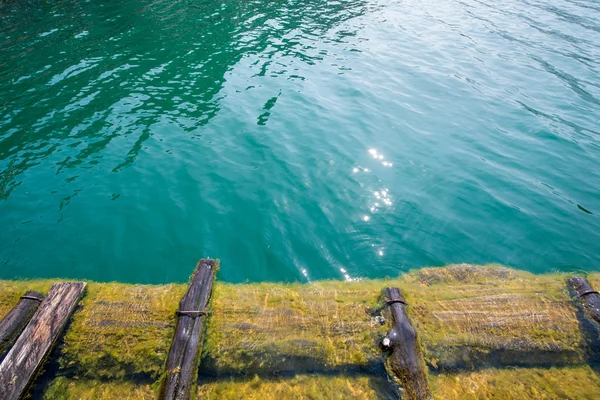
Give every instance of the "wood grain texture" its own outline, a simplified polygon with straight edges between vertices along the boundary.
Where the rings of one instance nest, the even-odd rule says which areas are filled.
[[[27,291],[24,295],[15,306],[0,322],[0,354],[3,354],[12,344],[16,338],[30,320],[34,313],[37,309],[43,299],[43,295],[34,291]]]
[[[6,357],[0,365],[0,400],[16,400],[23,397],[46,359],[83,293],[86,285],[83,281],[73,283],[58,283],[53,285],[45,298],[42,302]]]
[[[179,305],[179,312],[191,312],[191,315],[179,314],[174,339],[168,357],[165,375],[158,398],[166,400],[180,400],[189,399],[192,387],[196,381],[198,362],[201,347],[202,329],[205,315],[194,315],[194,313],[205,311],[209,301],[215,275],[219,264],[218,260],[202,259],[198,264],[187,290]]]
[[[597,293],[591,285],[585,278],[576,276],[569,279],[568,282],[570,286],[577,294],[586,313],[591,319],[600,324],[600,294]]]
[[[404,308],[406,304],[399,288],[390,287],[383,290],[383,294],[388,302],[393,322],[392,330],[384,340],[383,345],[391,351],[388,361],[388,367],[399,382],[403,390],[402,400],[420,400],[432,398],[428,384],[425,364],[422,357],[416,332],[409,320]]]

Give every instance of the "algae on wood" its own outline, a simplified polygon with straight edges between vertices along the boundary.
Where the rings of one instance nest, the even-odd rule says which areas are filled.
[[[471,400],[486,399],[513,400],[517,399],[540,400],[554,399],[593,400],[600,398],[600,376],[588,366],[579,367],[486,369],[472,372],[430,374],[429,379],[434,398],[441,400]],[[316,374],[275,377],[263,379],[258,377],[238,378],[224,378],[204,383],[198,389],[198,399],[240,399],[240,393],[244,394],[244,399],[251,400],[308,399],[312,400],[321,399],[391,399],[397,397],[389,391],[385,377],[378,377],[347,375],[322,375]],[[130,400],[155,400],[155,393],[150,386],[118,381],[72,380],[63,377],[55,380],[45,394],[43,400],[70,400],[74,399],[107,400],[119,399]]]
[[[207,328],[207,342],[203,354],[201,375],[243,374],[247,372],[261,374],[288,371],[299,372],[338,369],[368,369],[383,362],[376,342],[385,334],[385,327],[371,314],[379,307],[377,300],[381,287],[365,288],[358,284],[328,281],[311,284],[230,284],[216,282],[211,307],[212,311]]]
[[[243,393],[244,398],[265,400],[285,398],[304,399],[345,399],[349,398],[386,399],[399,398],[398,386],[387,377],[378,343],[389,329],[379,315],[381,282],[351,282],[325,281],[308,284],[237,284],[215,283],[200,373],[199,398],[237,399]]]
[[[594,400],[600,398],[600,375],[588,366],[580,366],[578,367],[550,368],[523,368],[485,369],[472,372],[446,373],[435,375],[430,374],[430,385],[435,399],[444,400],[479,400],[484,399],[507,400],[525,399],[530,400],[546,400],[550,399],[573,400]]]
[[[203,372],[207,374],[240,373],[249,370],[265,373],[289,370],[296,371],[339,368],[365,368],[379,361],[379,355],[372,345],[386,334],[385,326],[376,323],[377,298],[383,286],[398,286],[403,288],[410,307],[409,313],[420,337],[426,362],[434,369],[470,368],[491,365],[562,365],[585,362],[586,343],[579,327],[575,309],[564,285],[565,275],[535,275],[500,266],[478,266],[462,264],[439,268],[428,268],[414,271],[397,279],[354,282],[325,281],[306,284],[286,285],[269,283],[236,285],[217,283],[213,303],[213,315],[208,324],[208,346],[204,353]]]
[[[240,378],[226,378],[201,385],[195,393],[198,399],[238,400],[242,398],[246,400],[279,400],[283,399],[304,400],[316,400],[320,399],[333,400],[359,399],[369,400],[398,398],[395,394],[389,391],[385,376],[372,377],[366,376],[338,375],[332,376],[331,375],[302,375],[262,379],[258,377]],[[119,381],[73,380],[62,377],[54,381],[43,396],[43,400],[117,400],[156,400],[156,393],[150,385]]]
[[[398,393],[390,390],[389,384],[385,376],[348,375],[346,374],[334,375],[308,374],[290,376],[261,378],[257,376],[244,378],[227,378],[203,384],[198,389],[198,399],[212,399],[231,400],[235,399],[254,400],[278,400],[283,399],[306,400],[336,400],[359,399],[369,400],[384,399],[388,400],[398,398]]]
[[[430,384],[435,400],[473,400],[486,399],[509,400],[521,399],[536,400],[561,399],[570,400],[594,400],[600,398],[600,375],[588,366],[579,367],[487,369],[471,372],[433,374],[429,376]],[[394,398],[394,394],[387,391],[385,377],[376,377],[345,375],[321,375],[317,374],[276,377],[262,379],[258,377],[238,378],[225,378],[205,383],[198,388],[198,399],[240,399],[240,393],[244,394],[243,398],[249,400],[314,399],[362,399],[369,400]],[[118,381],[72,380],[58,377],[44,395],[44,400],[71,400],[75,399],[104,400],[155,400],[155,393],[150,386]]]
[[[511,366],[534,366],[580,364],[585,363],[586,342],[579,327],[575,308],[566,290],[564,275],[535,275],[498,266],[479,267],[470,265],[456,265],[443,268],[430,268],[414,271],[402,279],[407,299],[411,305],[410,312],[415,328],[419,332],[426,360],[433,369],[449,369],[504,365]]]
[[[434,370],[429,376],[432,392],[439,398],[442,389],[458,395],[446,398],[512,398],[527,398],[533,387],[548,398],[561,398],[564,389],[573,385],[571,398],[598,398],[597,387],[591,384],[596,375],[585,366],[587,348],[578,324],[576,308],[566,289],[566,275],[535,275],[499,266],[456,265],[447,267],[417,270],[395,279],[352,282],[328,281],[294,285],[270,283],[235,285],[216,282],[208,325],[209,331],[202,361],[199,394],[235,398],[235,390],[246,390],[248,398],[278,398],[279,394],[310,395],[314,398],[337,398],[330,393],[341,393],[343,398],[394,398],[393,386],[386,380],[378,342],[390,330],[389,322],[381,319],[378,299],[382,287],[397,286],[403,289],[412,321],[418,332],[426,361]],[[45,399],[144,399],[154,397],[152,382],[157,378],[164,364],[174,330],[174,313],[187,285],[165,285],[161,286],[89,283],[87,296],[81,301],[57,357],[62,367],[47,389]],[[0,281],[0,317],[8,313],[25,290],[31,289],[46,293],[53,281]],[[600,274],[590,274],[586,277],[595,288],[600,287]],[[570,362],[580,365],[576,367],[555,368]],[[491,365],[509,367],[496,370],[484,369]],[[529,368],[511,368],[523,364]],[[475,372],[463,368],[476,368]]]
[[[146,384],[138,384],[130,382],[115,380],[109,382],[96,380],[89,380],[85,379],[77,380],[69,379],[65,377],[59,377],[50,384],[43,396],[43,400],[147,400],[155,400],[156,394],[150,385]]]
[[[161,373],[173,336],[177,303],[186,289],[186,285],[135,285],[112,283],[89,283],[87,296],[81,301],[81,307],[74,315],[69,329],[66,333],[59,360],[64,373],[74,374],[91,379],[102,379],[133,377],[155,380]]]

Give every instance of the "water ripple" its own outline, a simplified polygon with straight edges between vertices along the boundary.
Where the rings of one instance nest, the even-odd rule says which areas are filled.
[[[0,222],[0,277],[58,276],[154,283],[187,279],[190,266],[202,255],[222,258],[221,278],[227,281],[345,279],[391,276],[409,268],[455,262],[500,262],[539,272],[566,268],[591,269],[599,262],[600,158],[600,7],[592,1],[510,0],[501,4],[485,0],[428,1],[418,0],[264,1],[137,1],[125,3],[90,2],[37,3],[26,1],[0,3]]]

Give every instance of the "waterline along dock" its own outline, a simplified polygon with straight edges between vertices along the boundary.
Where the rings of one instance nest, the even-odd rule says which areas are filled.
[[[480,266],[465,264],[415,270],[396,278],[353,281],[324,281],[290,284],[265,282],[261,283],[232,284],[216,281],[219,260],[201,259],[187,284],[145,285],[47,280],[0,281],[0,398],[10,400],[31,397],[35,399],[379,399],[539,399],[556,398],[589,399],[600,398],[600,294],[600,273],[537,275],[498,265]]]

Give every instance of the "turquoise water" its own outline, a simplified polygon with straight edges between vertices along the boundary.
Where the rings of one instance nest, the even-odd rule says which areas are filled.
[[[349,279],[395,275],[410,268],[459,262],[499,262],[535,272],[597,269],[600,256],[600,5],[594,1],[553,0],[463,1],[392,0],[304,1],[26,1],[6,0],[0,3],[0,277],[64,277],[151,283],[186,280],[198,258],[206,256],[222,258],[220,278],[227,281]]]

